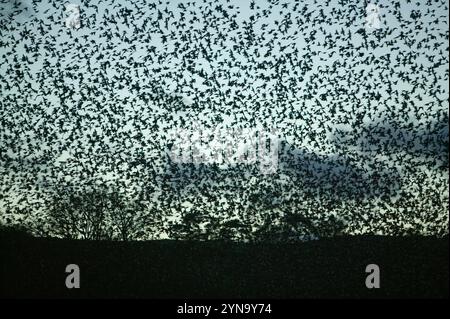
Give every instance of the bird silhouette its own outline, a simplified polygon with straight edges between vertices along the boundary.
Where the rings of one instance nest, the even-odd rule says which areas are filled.
[[[306,2],[298,0],[243,3],[229,0],[155,1],[80,1],[81,28],[66,28],[64,11],[57,0],[24,2],[6,0],[0,11],[0,222],[10,224],[21,222],[42,227],[50,200],[60,186],[80,190],[101,185],[111,185],[127,193],[130,201],[138,198],[159,211],[159,225],[155,237],[169,233],[176,238],[187,229],[170,218],[174,210],[183,216],[185,223],[202,238],[214,239],[222,235],[241,240],[256,240],[252,228],[271,230],[280,222],[290,222],[297,231],[319,232],[320,226],[332,219],[349,234],[375,233],[401,235],[409,232],[441,235],[449,232],[445,217],[448,200],[448,28],[445,12],[448,8],[446,1],[407,2],[397,1],[379,5],[381,25],[377,28],[366,25],[368,1],[350,2],[338,0]],[[253,141],[242,129],[256,128],[259,123],[263,133],[273,126],[278,131],[276,172],[265,175],[247,152],[240,163],[226,163],[239,143]],[[191,153],[185,161],[170,160],[170,149],[181,149],[183,137],[188,150],[198,152],[197,145],[212,149],[212,140],[221,138],[218,128],[233,138],[229,148],[218,151],[225,160],[196,161]],[[204,140],[193,139],[195,132],[204,133]],[[192,134],[187,137],[174,136],[168,132]],[[34,213],[19,214],[25,207]],[[206,235],[204,227],[216,229]]]

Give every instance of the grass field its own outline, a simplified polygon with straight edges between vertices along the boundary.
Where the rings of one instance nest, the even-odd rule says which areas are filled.
[[[265,298],[334,297],[448,297],[449,277],[448,259],[449,255],[448,237],[440,239],[421,237],[343,237],[293,244],[282,244],[268,243],[254,244],[215,242],[161,241],[137,242],[85,241],[35,238],[14,232],[3,231],[0,236],[1,242],[1,297],[20,298],[24,297],[99,298],[113,297],[178,298]],[[365,266],[372,263],[380,265],[381,289],[367,289],[365,285]],[[72,263],[79,264],[81,283],[80,289],[67,289],[65,285],[65,266]]]

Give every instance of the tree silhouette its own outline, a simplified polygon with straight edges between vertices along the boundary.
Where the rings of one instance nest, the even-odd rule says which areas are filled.
[[[112,238],[112,228],[107,222],[107,209],[108,203],[103,192],[94,189],[81,192],[76,192],[71,189],[67,189],[54,195],[49,211],[49,215],[51,230],[59,237],[75,239],[79,238],[84,239],[91,239],[95,240]]]
[[[53,195],[48,213],[51,227],[50,230],[53,234],[59,237],[75,239],[85,239],[100,240],[105,239],[114,240],[116,239],[125,241],[142,238],[150,232],[149,228],[154,227],[157,220],[155,213],[148,207],[144,201],[138,199],[133,201],[128,199],[121,193],[114,189],[110,189],[103,187],[96,187],[81,190],[77,190],[73,188],[64,188],[60,190]]]

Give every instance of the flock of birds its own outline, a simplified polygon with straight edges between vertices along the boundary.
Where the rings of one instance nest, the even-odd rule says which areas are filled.
[[[299,238],[307,234],[446,235],[448,231],[448,5],[445,0],[373,2],[378,6],[380,24],[377,28],[367,25],[367,1],[320,0],[308,1],[296,0],[238,1],[232,0],[144,1],[74,1],[80,8],[80,28],[67,28],[64,4],[58,1],[38,1],[0,0],[0,224],[23,225],[38,233],[47,227],[46,212],[52,197],[65,187],[81,192],[89,188],[110,186],[123,193],[132,201],[146,202],[147,211],[135,214],[155,214],[158,226],[137,239],[182,237],[180,232],[214,233],[206,239],[226,233],[233,240],[249,240],[251,234],[263,230],[269,233],[288,220],[293,234]],[[174,143],[167,132],[176,129],[252,128],[259,125],[265,129],[276,128],[280,141],[278,168],[274,174],[261,174],[256,166],[244,165],[222,168],[215,165],[171,162],[166,153]]]

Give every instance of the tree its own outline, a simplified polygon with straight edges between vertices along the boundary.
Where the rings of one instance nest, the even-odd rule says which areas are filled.
[[[66,188],[58,192],[53,196],[49,211],[49,216],[51,229],[57,236],[66,238],[77,239],[91,239],[95,240],[104,239],[109,239],[113,238],[111,225],[108,225],[107,210],[107,199],[102,191],[96,189],[79,191],[70,188]]]
[[[129,240],[138,239],[148,235],[149,227],[153,227],[156,219],[143,200],[130,201],[125,195],[114,188],[110,189],[98,186],[94,188],[87,188],[79,190],[72,188],[67,188],[61,189],[53,194],[49,211],[50,232],[59,237],[75,239],[89,239],[96,240],[107,239],[112,240],[116,239],[125,241]]]

